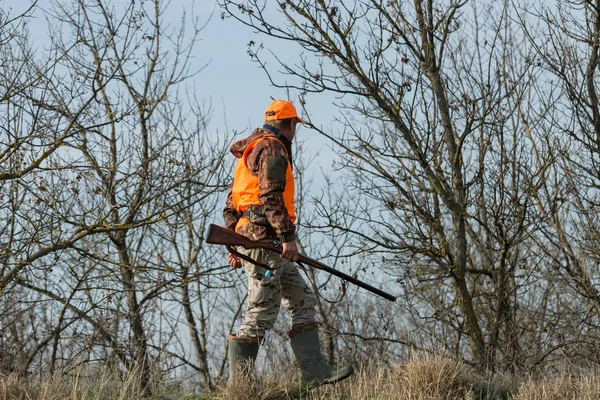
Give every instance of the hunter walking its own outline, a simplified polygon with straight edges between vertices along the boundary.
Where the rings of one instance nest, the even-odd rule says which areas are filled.
[[[253,240],[269,241],[283,249],[281,255],[265,249],[252,249],[236,248],[238,252],[258,263],[269,266],[270,270],[256,265],[233,254],[229,254],[228,263],[234,268],[244,267],[248,280],[248,302],[243,322],[236,335],[229,335],[229,383],[233,382],[239,374],[249,373],[255,360],[266,331],[274,326],[282,302],[292,318],[288,335],[296,359],[301,369],[303,382],[309,386],[336,382],[351,375],[354,371],[352,366],[333,367],[324,362],[320,348],[314,295],[301,276],[295,263],[298,257],[296,241],[294,194],[294,181],[291,144],[295,136],[298,124],[305,123],[298,115],[293,103],[283,100],[275,100],[266,108],[264,126],[257,129],[248,137],[234,143],[230,150],[238,160],[235,166],[233,180],[223,212],[226,227]]]

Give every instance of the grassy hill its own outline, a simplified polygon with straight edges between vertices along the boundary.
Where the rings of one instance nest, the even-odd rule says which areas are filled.
[[[54,377],[47,380],[26,379],[13,374],[0,377],[0,399],[55,400],[118,400],[136,399],[171,400],[280,400],[288,399],[339,400],[351,399],[372,400],[477,400],[507,399],[514,400],[600,400],[600,375],[595,371],[588,371],[575,375],[566,375],[545,379],[535,379],[525,376],[519,377],[504,375],[483,377],[462,363],[446,358],[431,356],[423,358],[415,358],[405,364],[388,367],[364,367],[348,381],[307,391],[300,390],[295,373],[291,371],[275,376],[263,376],[253,381],[239,382],[229,389],[220,384],[213,393],[198,396],[186,395],[185,385],[155,387],[149,396],[142,395],[133,378],[117,379],[113,375]]]

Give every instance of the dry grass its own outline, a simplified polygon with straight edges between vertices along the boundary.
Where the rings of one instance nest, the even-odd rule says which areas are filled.
[[[296,399],[307,398],[307,392],[302,390],[299,379],[299,372],[296,372],[292,366],[284,367],[276,367],[276,372],[272,371],[268,374],[264,373],[255,373],[253,377],[238,380],[233,386],[227,387],[224,385],[219,388],[218,391],[212,394],[215,400],[273,400]]]
[[[289,371],[284,375],[280,375],[276,381],[272,378],[263,378],[253,381],[243,381],[230,388],[225,389],[216,396],[221,400],[284,400],[299,399],[322,400],[370,399],[393,400],[449,400],[504,399],[508,398],[506,385],[495,381],[491,384],[477,374],[470,368],[461,362],[444,357],[431,355],[422,357],[415,357],[406,364],[388,368],[380,366],[363,367],[349,379],[338,384],[325,386],[307,392],[302,390]]]
[[[82,372],[75,375],[56,375],[49,379],[43,380],[23,377],[14,373],[0,377],[0,400],[126,400],[143,398],[141,384],[140,386],[137,373],[125,374],[110,371],[86,373]],[[153,392],[160,393],[153,397],[157,399],[171,398],[173,390],[162,384],[155,382],[152,386],[162,388]]]
[[[336,385],[330,385],[307,391],[301,389],[298,379],[298,372],[292,369],[272,371],[267,377],[264,373],[254,379],[243,380],[228,388],[223,386],[215,392],[200,397],[184,396],[156,381],[152,396],[145,398],[157,400],[352,400],[573,400],[600,400],[600,372],[590,371],[574,376],[562,376],[542,381],[531,379],[520,381],[516,378],[497,376],[490,380],[483,377],[461,362],[440,356],[430,356],[414,357],[405,364],[392,367],[376,366],[363,367],[349,379]],[[135,374],[123,375],[105,372],[93,375],[57,376],[45,381],[27,379],[11,374],[0,378],[0,400],[120,400],[143,399]]]
[[[48,380],[25,379],[17,374],[11,374],[4,377],[0,382],[0,399],[4,400],[13,399],[23,400],[28,399],[53,400],[80,399],[88,399],[92,400],[126,398],[136,393],[139,389],[136,385],[126,381],[120,382],[106,376],[95,377],[69,376],[60,377],[56,376]]]
[[[530,380],[521,385],[518,392],[513,398],[513,400],[596,400],[600,399],[600,376],[596,370],[579,376],[561,376],[549,380],[538,382]]]

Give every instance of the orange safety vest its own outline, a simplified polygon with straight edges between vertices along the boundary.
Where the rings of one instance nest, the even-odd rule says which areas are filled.
[[[259,190],[258,177],[251,172],[247,165],[247,157],[251,150],[262,140],[279,140],[273,137],[266,136],[257,139],[249,144],[242,156],[237,162],[234,171],[234,175],[232,189],[232,195],[233,205],[238,212],[244,212],[252,205],[262,205],[259,199]],[[291,221],[295,222],[296,218],[294,200],[294,179],[291,166],[291,162],[288,162],[286,173],[286,183],[283,194],[284,204]],[[251,222],[244,216],[238,222],[236,226],[236,230]]]

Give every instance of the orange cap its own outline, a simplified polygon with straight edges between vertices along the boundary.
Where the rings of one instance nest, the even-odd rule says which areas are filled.
[[[298,116],[295,106],[291,102],[284,100],[279,99],[272,102],[267,108],[265,112],[265,121],[274,120],[286,119],[291,118],[297,118],[298,122],[303,123],[307,123]]]

